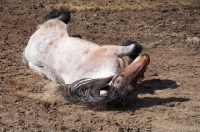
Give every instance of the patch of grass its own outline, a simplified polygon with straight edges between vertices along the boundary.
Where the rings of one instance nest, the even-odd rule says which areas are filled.
[[[50,4],[49,6],[54,8],[65,7],[71,10],[83,11],[84,10],[98,9],[106,11],[107,10],[113,10],[117,11],[122,10],[128,10],[126,9],[133,10],[151,9],[155,9],[159,7],[164,7],[168,5],[172,5],[176,7],[189,6],[190,6],[191,3],[194,3],[198,1],[196,0],[179,0],[181,1],[173,0],[168,0],[164,1],[160,0],[134,0],[134,1],[129,0],[125,2],[119,1],[98,1],[98,2],[94,0],[92,1],[82,1],[76,0],[71,2],[56,4]]]

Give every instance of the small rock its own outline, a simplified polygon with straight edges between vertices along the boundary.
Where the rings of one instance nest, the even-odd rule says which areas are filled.
[[[190,45],[195,44],[196,45],[200,44],[200,38],[198,37],[188,37],[186,41],[187,44]]]
[[[151,73],[148,75],[153,76],[158,76],[158,74],[156,73]]]
[[[200,44],[200,38],[196,37],[193,38],[193,43],[196,44]]]

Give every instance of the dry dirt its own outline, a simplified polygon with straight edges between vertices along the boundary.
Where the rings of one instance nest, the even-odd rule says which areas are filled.
[[[1,0],[0,3],[0,108],[0,131],[6,132],[14,131],[18,132],[25,131],[41,131],[54,132],[58,131],[85,132],[101,131],[108,132],[151,132],[195,132],[200,131],[200,28],[200,2],[197,0],[167,0],[164,2],[161,0],[123,0],[112,1],[102,0],[98,2],[94,0],[90,1],[72,0],[64,1],[66,0]],[[111,44],[120,45],[124,40],[129,39],[137,41],[143,45],[144,51],[149,54],[151,58],[151,62],[144,79],[139,82],[137,89],[133,95],[131,95],[125,107],[119,106],[113,107],[105,110],[97,110],[90,108],[84,107],[84,105],[64,104],[66,102],[58,89],[59,85],[43,78],[36,74],[27,66],[22,64],[21,57],[22,52],[28,41],[32,33],[36,30],[36,26],[44,21],[44,17],[50,10],[60,6],[69,8],[72,14],[69,31],[71,35],[76,34],[80,34],[83,38],[101,45],[107,45]]]

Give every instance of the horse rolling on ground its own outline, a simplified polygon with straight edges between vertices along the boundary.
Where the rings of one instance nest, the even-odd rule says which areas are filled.
[[[142,77],[150,61],[149,55],[145,54],[138,55],[142,50],[142,46],[134,41],[128,40],[123,43],[122,46],[114,45],[110,45],[100,46],[94,43],[82,39],[80,35],[69,36],[67,30],[67,25],[70,20],[70,12],[62,8],[58,9],[55,9],[46,16],[46,21],[37,27],[37,31],[31,36],[29,41],[23,52],[23,62],[29,65],[29,67],[42,76],[56,82],[62,83],[62,92],[65,98],[74,102],[103,103],[116,102],[120,102],[124,103],[125,99],[134,91],[138,80]],[[126,67],[122,56],[129,56],[133,61]]]

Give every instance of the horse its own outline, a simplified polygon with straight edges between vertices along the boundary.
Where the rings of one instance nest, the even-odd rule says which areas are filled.
[[[70,36],[67,30],[71,15],[67,9],[60,8],[52,10],[47,16],[44,23],[40,24],[30,38],[27,45],[24,49],[22,55],[23,62],[29,66],[33,70],[40,75],[55,82],[63,84],[61,90],[65,98],[71,101],[76,102],[106,103],[114,101],[119,102],[123,102],[134,90],[139,79],[142,78],[145,71],[150,62],[150,57],[147,53],[140,54],[142,50],[142,46],[135,41],[127,40],[121,45],[105,45],[101,46],[97,44],[84,39],[79,35]],[[128,66],[125,65],[124,56],[129,56],[131,61]]]

